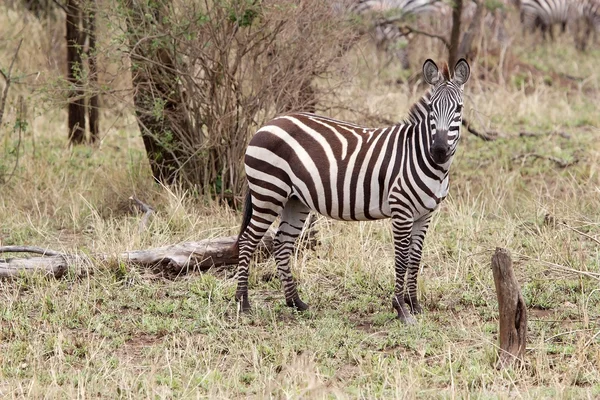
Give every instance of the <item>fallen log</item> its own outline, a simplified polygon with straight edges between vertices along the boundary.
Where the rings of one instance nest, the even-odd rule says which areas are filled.
[[[66,273],[69,267],[74,261],[68,257],[61,255],[52,255],[54,256],[42,257],[22,258],[0,259],[0,277],[3,278],[20,276],[24,274],[39,273],[41,272],[45,274],[60,278]]]
[[[161,272],[171,275],[185,274],[191,271],[205,271],[216,266],[226,266],[237,265],[238,261],[237,249],[233,246],[238,236],[229,236],[202,240],[197,242],[186,242],[162,247],[140,250],[127,251],[117,255],[99,254],[90,256],[69,254],[43,248],[27,246],[6,246],[0,247],[0,253],[28,253],[44,255],[39,257],[0,259],[0,278],[18,277],[23,274],[36,273],[41,273],[58,278],[64,275],[70,267],[74,267],[101,261],[109,261],[114,260],[132,265],[148,268],[156,272]],[[271,254],[273,249],[274,230],[269,230],[259,245],[256,253],[258,257],[263,259]],[[316,230],[312,229],[310,222],[303,238],[297,245],[312,248],[318,244],[315,238]]]
[[[526,305],[514,273],[510,254],[506,249],[496,248],[495,254],[493,255],[491,263],[498,302],[499,310],[499,328],[500,350],[499,359],[496,367],[499,369],[507,367],[517,360],[522,360],[526,349],[527,323],[527,318]]]

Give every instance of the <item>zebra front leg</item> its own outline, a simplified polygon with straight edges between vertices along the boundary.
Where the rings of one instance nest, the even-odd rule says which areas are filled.
[[[303,302],[300,298],[297,289],[297,285],[292,275],[290,267],[290,260],[296,240],[301,233],[306,219],[311,210],[303,204],[298,199],[293,198],[288,201],[285,206],[281,216],[281,220],[274,242],[274,255],[277,265],[277,269],[283,288],[287,305],[295,308],[299,311],[304,311],[308,309],[308,305]]]
[[[395,291],[392,303],[393,307],[398,313],[398,317],[403,323],[410,324],[416,323],[415,319],[411,314],[405,302],[405,290],[404,286],[409,252],[410,240],[410,235],[413,223],[412,220],[407,220],[401,215],[396,215],[392,214],[392,227],[394,239],[395,265]]]
[[[417,281],[420,263],[422,255],[422,250],[424,241],[433,213],[429,213],[428,215],[422,217],[418,220],[414,222],[411,234],[411,240],[408,265],[407,278],[407,282],[406,286],[407,292],[404,299],[406,304],[410,307],[412,314],[418,314],[422,312],[422,308],[418,302],[417,291]]]

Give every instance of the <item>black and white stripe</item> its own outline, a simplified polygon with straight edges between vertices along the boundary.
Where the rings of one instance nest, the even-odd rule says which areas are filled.
[[[577,6],[578,0],[520,0],[520,14],[524,30],[534,32],[538,27],[542,32],[544,39],[548,31],[551,39],[554,39],[552,26],[559,23],[564,33],[567,25],[577,17]]]
[[[337,220],[355,221],[391,218],[394,238],[396,282],[393,303],[400,319],[406,322],[414,322],[406,303],[414,314],[421,310],[416,296],[417,278],[423,242],[433,212],[446,196],[449,188],[448,172],[459,141],[463,102],[463,86],[470,76],[469,64],[463,58],[456,64],[452,80],[446,66],[441,74],[434,62],[428,59],[423,66],[424,79],[433,87],[411,109],[408,119],[400,124],[384,128],[369,128],[308,113],[286,115],[276,118],[260,128],[250,142],[244,159],[249,188],[244,217],[238,242],[239,254],[237,298],[243,310],[249,309],[248,292],[248,272],[251,257],[261,239],[278,216],[281,220],[274,242],[274,253],[287,304],[303,311],[308,306],[300,300],[289,266],[293,246],[311,209]]]
[[[577,46],[582,50],[584,50],[587,44],[589,37],[593,34],[595,40],[600,29],[600,0],[573,0],[577,1],[576,10],[577,17],[576,41]],[[583,34],[581,31],[583,27]]]

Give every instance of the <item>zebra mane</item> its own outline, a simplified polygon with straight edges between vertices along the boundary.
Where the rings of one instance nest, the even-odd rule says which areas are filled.
[[[450,76],[448,64],[445,61],[442,66],[442,68],[441,72],[446,81],[450,80]]]
[[[426,93],[415,103],[411,107],[409,111],[408,117],[401,123],[405,124],[417,124],[424,120],[429,112],[430,108],[430,100],[433,88]]]

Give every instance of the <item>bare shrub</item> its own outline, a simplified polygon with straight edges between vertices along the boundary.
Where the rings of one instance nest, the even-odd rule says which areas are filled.
[[[338,65],[336,61],[342,54],[339,45],[352,34],[345,21],[333,11],[326,1],[312,0],[278,2],[273,0],[263,1],[231,0],[184,2],[154,1],[151,6],[145,0],[130,0],[122,7],[127,25],[136,113],[155,179],[168,183],[179,182],[204,192],[208,191],[222,198],[233,199],[241,194],[243,182],[243,157],[250,133],[267,120],[280,113],[293,110],[312,110],[320,97],[329,90],[325,85],[313,85],[313,78],[333,73]]]

